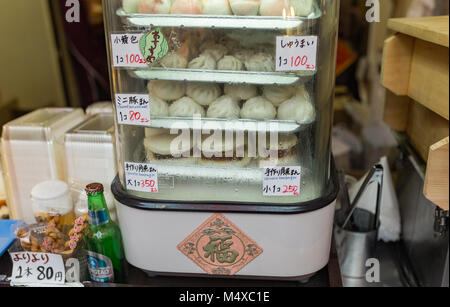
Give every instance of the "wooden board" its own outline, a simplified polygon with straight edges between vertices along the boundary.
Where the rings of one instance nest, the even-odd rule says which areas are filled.
[[[382,62],[382,68],[381,77],[383,86],[385,87],[397,95],[408,95],[409,87],[409,81],[411,70],[412,56],[413,58],[414,39],[408,35],[398,34],[387,39],[384,46]]]
[[[449,139],[448,137],[431,146],[428,159],[424,188],[424,196],[438,206],[444,210],[449,210]]]
[[[392,30],[401,33],[448,48],[449,46],[449,16],[441,16],[439,17],[411,18],[398,18],[390,19],[388,23],[388,27]]]
[[[430,146],[450,135],[449,134],[449,123],[448,121],[415,101],[411,101],[409,110],[407,134],[412,145],[420,155],[424,161],[428,161],[429,150]]]
[[[385,41],[385,44],[382,63],[382,84],[396,95],[401,96],[408,96],[448,120],[449,116],[449,49],[444,47],[411,37],[404,34],[396,34]]]
[[[449,118],[449,49],[445,47],[440,46],[421,40],[416,40],[414,49],[414,53],[411,65],[408,92],[408,96],[419,102],[426,107],[448,120]]]
[[[410,98],[407,96],[398,96],[391,92],[392,91],[386,90],[386,98],[384,114],[384,122],[388,124],[392,129],[399,132],[403,132],[407,130],[408,124],[408,119],[410,103]]]

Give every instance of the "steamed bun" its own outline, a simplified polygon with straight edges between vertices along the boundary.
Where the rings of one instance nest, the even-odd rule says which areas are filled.
[[[172,81],[158,80],[153,80],[148,83],[148,89],[151,96],[155,96],[163,100],[168,101],[173,101],[178,99],[184,96],[185,92],[185,83],[183,82]]]
[[[221,44],[219,44],[213,41],[208,41],[206,42],[200,46],[200,50],[203,56],[203,54],[207,54],[211,56],[217,61],[218,61],[225,56],[224,55],[228,53],[228,48]]]
[[[122,7],[125,12],[125,13],[130,14],[138,13],[139,11],[139,4],[140,0],[123,0],[122,3]]]
[[[260,0],[229,0],[230,4],[232,10],[235,15],[239,15],[256,16],[258,13],[259,8],[260,4]]]
[[[248,71],[270,72],[273,72],[275,68],[275,64],[273,59],[271,55],[264,53],[258,53],[249,58],[245,63],[245,65]]]
[[[168,54],[162,58],[160,62],[164,67],[169,68],[182,68],[182,69],[187,67],[187,61],[184,57],[179,54],[175,52],[171,52],[173,53]]]
[[[247,100],[251,98],[256,97],[258,94],[258,90],[256,86],[248,84],[225,84],[224,89],[225,94],[229,96],[238,100]]]
[[[259,7],[259,12],[261,16],[283,16],[285,13],[285,16],[290,16],[294,15],[295,17],[295,12],[293,8],[292,11],[293,14],[291,14],[291,7],[290,0],[261,0],[260,9]]]
[[[250,59],[254,54],[254,51],[253,51],[249,49],[237,49],[233,54],[233,56],[240,60],[240,61],[244,63]]]
[[[282,103],[278,109],[278,119],[283,120],[294,120],[301,124],[305,124],[313,122],[315,118],[315,110],[312,104],[305,97],[299,96],[294,96],[294,97]]]
[[[222,96],[212,103],[209,107],[207,113],[207,118],[232,118],[236,119],[239,118],[240,112],[240,108],[238,102],[234,99],[228,96]]]
[[[271,101],[274,106],[277,107],[283,102],[293,97],[296,91],[296,88],[291,86],[282,86],[273,85],[269,86],[264,86],[263,89],[263,96],[270,101]]]
[[[217,64],[217,69],[220,70],[239,71],[243,70],[243,63],[239,60],[236,58],[232,56],[224,56]]]
[[[168,103],[156,97],[150,97],[150,102],[151,116],[154,116],[165,117],[169,115],[169,108]]]
[[[275,108],[270,101],[261,96],[258,96],[247,101],[243,106],[241,112],[241,118],[261,120],[271,120],[275,119],[277,113]]]
[[[207,54],[203,54],[196,58],[191,61],[188,65],[189,68],[192,69],[213,70],[217,69],[216,68],[216,61],[211,55]]]
[[[172,5],[171,0],[140,0],[139,3],[139,13],[148,14],[168,14]]]
[[[203,14],[210,15],[230,15],[232,14],[230,6],[228,0],[201,0],[203,7]]]
[[[205,111],[202,106],[201,106],[195,102],[195,101],[188,97],[184,97],[180,99],[172,103],[172,104],[169,108],[169,115],[172,117],[191,117],[195,115],[200,115],[198,116],[204,117],[205,115]]]
[[[205,106],[209,105],[221,95],[221,89],[219,85],[214,83],[189,83],[187,86],[186,94],[196,102],[201,105]]]
[[[173,3],[169,13],[173,14],[202,14],[202,5],[200,1],[198,0],[166,0]],[[158,0],[156,1],[160,1],[162,0]]]

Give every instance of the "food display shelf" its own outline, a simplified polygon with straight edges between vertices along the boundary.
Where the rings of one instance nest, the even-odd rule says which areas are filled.
[[[321,17],[322,13],[315,3],[313,9],[309,15],[304,17],[292,16],[269,16],[246,16],[224,15],[186,15],[164,14],[128,14],[120,7],[115,14],[124,19],[124,23],[130,26],[143,28],[160,27],[178,27],[212,29],[238,29],[261,30],[270,30],[274,31],[294,29],[303,27],[305,23],[309,25],[310,22],[317,20]]]
[[[317,71],[303,71],[299,73],[258,72],[240,71],[222,71],[186,69],[154,68],[150,68],[148,69],[130,69],[129,71],[130,75],[136,78],[147,80],[187,81],[192,82],[225,83],[264,85],[281,85],[279,86],[293,85],[307,82]]]
[[[152,128],[175,129],[206,130],[206,129],[222,131],[231,130],[238,132],[240,131],[245,132],[258,132],[275,131],[282,134],[292,133],[296,133],[304,130],[312,124],[310,123],[303,123],[301,124],[295,121],[288,121],[274,120],[261,122],[261,121],[245,119],[236,119],[232,120],[228,119],[213,119],[203,118],[199,119],[176,117],[152,117],[150,127]]]

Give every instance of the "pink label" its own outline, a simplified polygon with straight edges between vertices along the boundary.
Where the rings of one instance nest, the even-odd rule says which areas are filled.
[[[222,214],[216,213],[209,218],[182,242],[176,247],[184,254],[200,267],[208,274],[217,275],[234,275],[264,251],[260,247],[234,224]]]

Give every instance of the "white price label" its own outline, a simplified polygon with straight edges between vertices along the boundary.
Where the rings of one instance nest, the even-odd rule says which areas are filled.
[[[60,285],[65,283],[65,268],[62,256],[57,254],[28,252],[15,252],[10,254],[13,265],[11,281],[15,284],[56,284]]]
[[[277,36],[276,55],[276,71],[314,71],[317,69],[316,64],[318,41],[317,36]]]
[[[264,167],[263,192],[263,196],[298,196],[300,192],[301,168],[300,166],[284,166],[280,167]]]
[[[151,193],[157,193],[159,188],[158,187],[158,176],[157,167],[151,164],[137,163],[125,162],[125,172],[126,186],[128,190]]]
[[[144,126],[148,126],[150,122],[151,113],[150,112],[150,100],[149,95],[145,94],[116,94],[115,96],[117,116],[119,124],[134,125]]]
[[[148,67],[140,49],[140,40],[144,34],[111,34],[112,55],[113,59],[112,59],[114,67]]]

